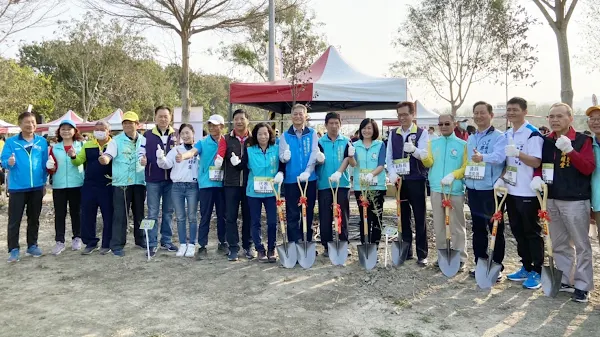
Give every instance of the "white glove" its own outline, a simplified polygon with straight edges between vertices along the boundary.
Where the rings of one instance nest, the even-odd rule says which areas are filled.
[[[336,171],[330,176],[330,180],[334,183],[339,183],[342,174],[340,173],[342,172]]]
[[[355,149],[353,145],[351,144],[349,144],[348,149],[348,155],[349,157],[353,157],[355,154]]]
[[[416,149],[412,154],[412,156],[419,160],[421,160],[424,156],[424,154],[425,150]]]
[[[569,153],[574,150],[573,149],[571,141],[569,138],[563,135],[559,137],[556,141],[555,146],[560,150],[565,153]]]
[[[323,163],[325,160],[325,155],[321,152],[320,151],[316,154],[316,158],[315,156],[317,162],[319,163]]]
[[[365,177],[366,182],[369,183],[373,183],[374,181],[374,177],[372,173],[368,173]]]
[[[520,151],[514,144],[510,144],[505,147],[505,152],[506,156],[511,157],[518,157],[520,152]]]
[[[398,181],[399,177],[396,173],[388,173],[388,179],[390,183],[394,184]]]
[[[282,155],[281,161],[285,163],[287,163],[291,158],[291,153],[288,145],[288,149],[284,150],[283,154]]]
[[[441,184],[443,185],[447,185],[447,186],[451,185],[454,181],[455,179],[453,173],[451,173],[447,175],[441,180]]]
[[[54,157],[49,157],[49,158],[46,163],[46,168],[50,170],[54,170],[55,168],[55,162],[53,158]]]
[[[236,166],[240,164],[241,162],[240,158],[232,152],[231,155],[230,161],[233,166]]]
[[[302,172],[299,176],[300,181],[304,182],[308,181],[308,180],[310,176],[311,175],[307,172]]]
[[[156,157],[158,159],[163,159],[164,157],[164,152],[160,146],[160,145],[157,144]]]
[[[404,145],[403,150],[404,148],[404,152],[408,153],[412,153],[416,151],[417,148],[415,146],[412,142],[405,142]]]
[[[273,183],[276,184],[281,184],[283,182],[284,176],[282,172],[278,172],[273,179]]]
[[[217,155],[214,162],[214,166],[217,168],[221,168],[223,164],[223,158],[219,155]]]
[[[542,187],[544,183],[540,177],[536,175],[530,183],[530,187],[533,191],[537,191],[541,192],[543,189]]]
[[[493,187],[495,188],[493,189],[501,188],[505,188],[505,183],[503,179],[501,178],[499,178],[495,183]],[[496,193],[501,197],[504,194],[502,193]]]

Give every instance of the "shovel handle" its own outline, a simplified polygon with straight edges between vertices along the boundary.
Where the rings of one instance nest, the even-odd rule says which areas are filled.
[[[396,201],[397,205],[397,226],[398,236],[401,237],[402,231],[401,209],[401,201],[400,197],[401,191],[402,182],[402,178],[399,178],[397,181]]]
[[[366,244],[370,243],[368,229],[368,225],[367,216],[368,208],[364,206],[363,207],[363,231],[365,240],[365,244]]]
[[[500,212],[505,201],[507,196],[507,189],[503,187],[499,187],[494,189],[495,209],[496,207],[495,213]],[[489,250],[493,252],[495,247],[496,238],[498,225],[499,221],[494,219],[491,232],[491,237],[489,246]],[[498,198],[498,193],[503,194],[499,202]]]
[[[550,237],[549,226],[547,219],[543,218],[544,219],[540,219],[542,223],[542,229],[544,233],[545,248],[547,253],[549,257],[553,257],[552,246],[552,241]],[[536,190],[536,194],[539,201],[542,212],[547,212],[548,187],[545,183],[541,185],[543,190],[543,195],[541,195],[539,191]]]
[[[445,215],[445,225],[446,239],[449,240],[451,239],[450,222],[450,209],[449,207],[445,207],[444,211]]]
[[[333,206],[332,204],[333,211],[333,223],[335,230],[339,236],[341,233],[341,227],[339,223],[338,222],[338,216],[339,216],[337,208],[338,204],[337,203],[337,199],[339,186],[339,182],[338,185],[337,183],[335,188],[333,188],[332,182],[331,178],[328,179],[333,198]]]
[[[282,207],[278,203],[277,207],[277,211],[279,219],[281,229],[282,237],[284,242],[288,242],[287,241],[286,229],[285,220]],[[270,183],[275,195],[276,199],[276,201],[280,201],[281,199],[281,184],[277,184],[277,188],[274,183],[271,179]]]

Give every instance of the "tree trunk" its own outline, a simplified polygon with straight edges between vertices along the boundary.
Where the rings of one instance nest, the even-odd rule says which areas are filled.
[[[181,100],[182,108],[182,113],[181,115],[183,124],[189,122],[189,118],[191,105],[189,97],[189,71],[190,73],[189,64],[189,43],[190,35],[186,32],[182,32],[181,36],[182,52],[182,65],[180,83]]]
[[[457,116],[457,112],[459,108],[460,107],[453,104],[451,106],[451,112],[452,116],[456,117]]]
[[[573,94],[569,49],[567,36],[566,25],[561,29],[555,31],[556,35],[558,49],[560,69],[561,81],[561,101],[573,107]]]

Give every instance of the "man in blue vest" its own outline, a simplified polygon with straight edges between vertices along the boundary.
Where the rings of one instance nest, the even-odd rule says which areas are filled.
[[[137,158],[143,136],[138,133],[139,118],[135,112],[129,111],[124,113],[122,122],[123,132],[113,138],[108,144],[106,151],[98,159],[102,165],[108,165],[112,160],[113,212],[113,220],[112,235],[110,243],[110,248],[115,256],[123,257],[128,224],[127,210],[131,208],[134,221],[134,237],[136,246],[143,247],[145,239],[140,228],[140,223],[144,216],[144,205],[146,194],[144,167],[146,163],[146,157]]]
[[[467,150],[468,160],[465,175],[465,184],[467,188],[468,202],[472,217],[473,237],[473,247],[476,265],[478,258],[488,259],[488,229],[491,233],[492,223],[491,219],[495,211],[494,185],[502,174],[506,159],[505,148],[507,141],[503,133],[491,126],[493,115],[493,106],[480,100],[473,105],[473,118],[477,128],[476,133],[468,137]],[[505,254],[504,223],[501,219],[498,224],[493,261],[501,265]],[[470,275],[475,277],[475,272],[471,269]],[[503,278],[501,273],[499,279]]]
[[[307,241],[311,242],[313,237],[312,225],[317,187],[317,177],[315,171],[315,163],[325,161],[323,153],[319,151],[318,143],[319,139],[315,130],[307,126],[307,119],[308,115],[306,106],[297,103],[291,110],[292,120],[292,125],[280,138],[279,158],[282,163],[286,164],[284,184],[288,233],[289,241],[297,242],[303,239],[300,208],[298,205],[301,195],[297,182],[298,177],[302,184],[308,183],[306,196],[307,200]]]
[[[157,250],[158,232],[159,225],[158,221],[159,209],[162,201],[162,218],[160,224],[161,239],[160,242],[160,248],[171,252],[176,252],[179,248],[172,243],[172,230],[171,225],[173,214],[173,207],[171,197],[172,182],[170,176],[170,170],[161,169],[158,165],[158,159],[163,157],[173,148],[178,145],[175,130],[170,126],[172,114],[170,108],[163,106],[158,106],[155,110],[155,120],[156,126],[152,129],[145,132],[140,144],[139,157],[146,157],[145,175],[147,196],[148,212],[148,219],[155,221],[155,225],[149,232],[149,237],[150,255],[154,256]]]
[[[400,194],[401,204],[402,240],[409,244],[408,259],[412,259],[412,242],[413,238],[411,226],[411,207],[415,220],[417,263],[422,266],[427,265],[428,248],[427,241],[427,233],[425,221],[426,215],[426,179],[428,171],[420,160],[427,157],[427,144],[429,140],[429,134],[422,129],[417,127],[413,122],[415,115],[415,107],[414,103],[406,101],[397,104],[397,116],[401,126],[395,129],[391,130],[386,153],[386,164],[390,181],[396,183],[399,179],[403,179]]]
[[[39,218],[41,211],[45,185],[47,178],[47,173],[45,165],[48,159],[48,142],[42,137],[34,134],[37,126],[35,113],[27,111],[22,113],[17,117],[21,133],[7,139],[0,157],[3,168],[7,169],[9,173],[8,184],[9,197],[8,214],[8,233],[7,237],[9,254],[8,263],[20,261],[19,233],[23,212],[27,207],[27,256],[40,257],[42,253],[37,243],[39,228]]]

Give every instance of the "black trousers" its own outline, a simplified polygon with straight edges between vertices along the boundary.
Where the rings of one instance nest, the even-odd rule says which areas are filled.
[[[242,236],[242,248],[246,250],[250,248],[252,240],[251,235],[251,227],[250,212],[247,200],[245,187],[230,187],[228,186],[224,188],[226,235],[227,241],[230,250],[238,251],[240,238],[239,235],[239,231],[237,222],[239,214],[240,205],[241,203],[242,221],[242,226],[241,230]]]
[[[333,241],[333,212],[332,208],[333,202],[333,192],[329,189],[318,190],[319,220],[321,244],[327,249],[327,243]],[[349,188],[338,188],[337,201],[341,209],[341,233],[339,237],[339,241],[348,241],[348,226],[347,226],[349,219]]]
[[[412,257],[412,244],[413,238],[411,222],[411,211],[414,216],[415,222],[415,235],[416,251],[418,259],[423,259],[427,258],[428,254],[426,219],[426,180],[423,179],[419,180],[403,180],[400,194],[401,204],[402,236],[402,241],[409,243],[409,249],[408,258]]]
[[[534,271],[540,274],[544,259],[544,244],[541,232],[542,228],[538,221],[538,211],[540,207],[539,202],[536,197],[521,197],[508,195],[506,202],[508,217],[511,230],[517,242],[517,250],[524,268],[528,271]]]
[[[13,249],[20,248],[19,243],[20,224],[26,207],[27,223],[27,244],[28,248],[37,244],[39,228],[39,219],[42,207],[43,189],[41,188],[38,190],[23,192],[10,192],[9,198],[8,217],[8,236],[7,234],[8,248],[9,253]]]
[[[69,211],[71,219],[72,229],[72,238],[81,237],[81,217],[80,213],[81,205],[81,187],[73,188],[53,189],[53,201],[55,212],[55,241],[65,243],[66,220],[67,210],[67,204],[69,207]]]
[[[479,258],[488,259],[488,233],[491,233],[493,225],[491,218],[495,212],[494,190],[481,190],[467,189],[468,203],[471,213],[472,218],[473,236],[473,247],[475,258],[475,264]],[[493,257],[493,261],[501,265],[505,254],[504,222],[502,219],[498,224],[495,246]]]
[[[127,211],[130,207],[133,214],[134,226],[134,239],[136,245],[145,245],[145,239],[142,230],[140,230],[140,225],[141,221],[144,217],[144,206],[146,194],[146,187],[143,185],[133,185],[120,187],[113,186],[113,211],[112,234],[110,245],[112,251],[123,249],[126,243],[126,238],[128,223]]]
[[[381,237],[382,227],[382,217],[384,198],[387,191],[381,190],[373,191],[373,200],[368,200],[369,204],[367,211],[368,212],[367,217],[369,236],[369,243],[379,243]],[[361,197],[362,193],[359,191],[355,191],[355,195],[359,209],[361,220],[359,228],[360,230],[360,237],[361,243],[365,243],[364,222],[363,224],[364,211],[362,206],[361,208]]]

